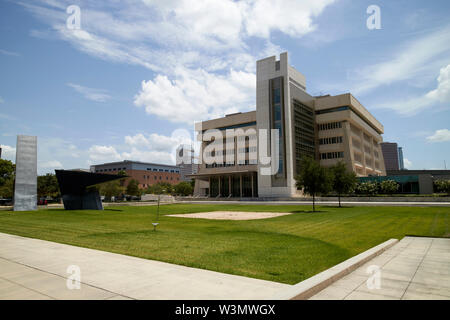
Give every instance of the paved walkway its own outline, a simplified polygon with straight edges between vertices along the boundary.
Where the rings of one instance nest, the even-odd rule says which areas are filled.
[[[370,300],[381,299],[385,300],[432,299],[441,299],[450,300],[450,239],[435,238],[405,237],[398,243],[379,256],[375,258],[345,277],[337,281],[311,298],[311,299],[354,300]],[[367,272],[367,268],[373,265],[380,267],[380,285],[378,289],[373,286],[377,282],[371,282],[367,285],[368,276],[372,275]]]
[[[0,300],[11,299],[190,299],[269,299],[289,288],[289,285],[176,265],[68,245],[0,233]],[[312,297],[311,299],[450,299],[450,239],[406,237],[382,254]],[[375,265],[380,267],[381,273],[380,289],[368,289],[366,282],[368,278],[367,267]],[[67,286],[67,278],[71,276],[66,269],[72,265],[79,266],[81,273],[81,288],[70,290]]]
[[[0,233],[0,300],[5,299],[170,299],[174,300],[183,299],[265,299],[272,296],[289,285],[193,268],[90,249]],[[66,269],[73,264],[79,267],[81,272],[81,286],[79,290],[66,288],[67,278],[71,276]]]

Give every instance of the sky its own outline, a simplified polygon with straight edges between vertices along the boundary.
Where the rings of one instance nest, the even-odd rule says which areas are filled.
[[[171,164],[175,163],[175,148],[182,143],[189,143],[194,137],[193,123],[235,112],[255,110],[256,60],[288,51],[290,64],[306,76],[307,90],[311,95],[351,93],[385,126],[384,141],[397,142],[403,149],[406,167],[410,169],[437,169],[450,168],[450,2],[446,0],[423,1],[407,0],[358,0],[195,0],[112,0],[108,1],[66,0],[0,1],[0,144],[3,150],[2,158],[15,160],[16,135],[21,134],[38,136],[38,172],[42,174],[58,169],[87,168],[92,164],[124,160],[132,160]],[[367,9],[373,4],[380,9],[380,29],[368,28],[367,20],[372,21],[373,11]]]

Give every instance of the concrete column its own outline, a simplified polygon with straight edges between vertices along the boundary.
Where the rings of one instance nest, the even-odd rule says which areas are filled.
[[[242,199],[242,174],[240,174],[240,196]]]
[[[251,177],[251,184],[252,198],[254,197],[254,176],[252,172]]]
[[[208,193],[208,197],[211,197],[211,177],[207,178],[209,179],[209,184]]]
[[[366,176],[367,176],[366,163],[365,156],[366,154],[365,149],[365,145],[364,134],[362,130],[360,130],[361,149],[362,157],[363,171],[363,175]]]

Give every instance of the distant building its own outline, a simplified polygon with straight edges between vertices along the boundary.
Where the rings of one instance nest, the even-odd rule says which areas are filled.
[[[403,152],[402,147],[398,147],[398,151],[399,163],[399,169],[401,170],[405,170],[404,163]]]
[[[385,166],[386,171],[391,170],[400,170],[399,163],[399,156],[398,147],[397,143],[386,142],[382,142],[381,145]]]
[[[405,170],[404,163],[403,152],[402,147],[398,147],[397,143],[387,142],[383,142],[382,144],[381,142],[381,147],[385,164],[386,171],[391,170]]]
[[[198,164],[194,163],[195,162],[194,151],[192,147],[187,145],[180,145],[176,151],[176,164],[180,169],[180,177],[181,181],[185,181],[189,182],[193,179],[187,175],[197,174],[198,170]]]
[[[125,160],[125,161],[100,164],[91,166],[89,171],[97,173],[117,174],[121,171],[125,171],[126,175],[129,176],[124,184],[127,185],[129,180],[134,179],[138,181],[139,187],[144,189],[159,182],[165,182],[174,185],[180,183],[180,168],[176,166],[168,165]]]

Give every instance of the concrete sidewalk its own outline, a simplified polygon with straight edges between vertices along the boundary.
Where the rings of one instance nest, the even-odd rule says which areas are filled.
[[[412,300],[437,299],[450,300],[450,239],[437,238],[405,237],[398,243],[380,255],[310,298],[314,300],[398,300]],[[379,288],[368,286],[367,281],[371,273],[368,273],[368,266],[378,266],[380,271],[380,284]]]
[[[272,296],[289,285],[193,268],[79,247],[0,233],[0,299],[169,299],[173,300],[184,299],[188,300],[195,299],[266,299]],[[81,288],[71,290],[66,287],[67,279],[70,275],[66,269],[72,265],[79,266],[81,273]]]

